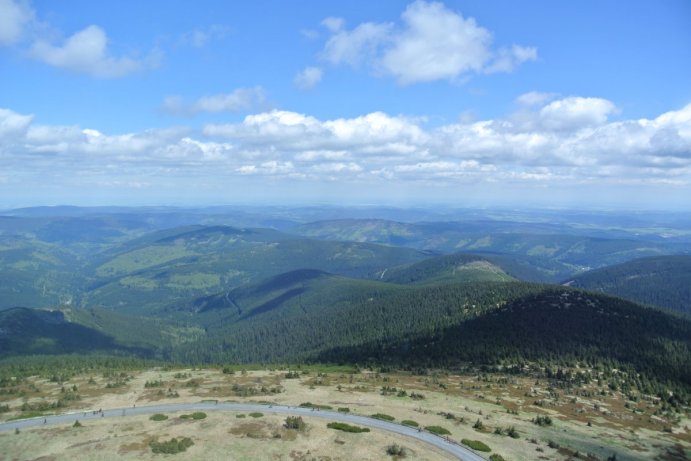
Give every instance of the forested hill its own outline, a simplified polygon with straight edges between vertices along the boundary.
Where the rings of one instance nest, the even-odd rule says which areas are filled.
[[[508,281],[516,280],[506,272],[502,266],[493,259],[471,254],[450,254],[431,258],[412,264],[392,268],[382,272],[379,278],[384,281],[403,284],[426,284],[448,282]]]
[[[691,255],[686,255],[667,256],[642,258],[624,263],[587,272],[565,282],[572,286],[606,293],[637,302],[671,309],[691,314]]]
[[[449,366],[464,363],[478,365],[527,362],[601,364],[633,368],[651,376],[691,386],[691,321],[617,298],[563,287],[510,282],[459,283],[431,286],[406,286],[357,281],[336,277],[320,276],[302,284],[299,295],[288,297],[253,315],[240,315],[233,309],[208,312],[206,324],[207,336],[171,353],[180,360],[195,361],[287,362],[309,360],[352,363],[385,362],[401,365]]]
[[[512,365],[538,362],[545,364],[577,364],[595,366],[606,364],[610,367],[622,367],[635,370],[651,378],[680,382],[688,390],[691,386],[691,324],[689,320],[608,296],[554,287],[545,287],[519,296],[505,304],[472,317],[411,339],[405,335],[383,336],[363,344],[332,348],[316,355],[318,361],[387,363],[402,366],[455,366],[471,363],[475,365],[494,364]]]

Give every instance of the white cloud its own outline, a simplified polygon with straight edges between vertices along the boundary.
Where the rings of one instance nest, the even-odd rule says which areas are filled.
[[[241,124],[207,125],[202,132],[208,136],[218,136],[238,140],[249,145],[261,146],[269,150],[290,151],[300,156],[304,151],[313,152],[336,151],[338,156],[343,151],[351,151],[353,155],[382,156],[386,157],[403,155],[416,150],[418,145],[424,144],[426,134],[414,121],[403,117],[392,117],[379,111],[356,118],[321,121],[313,117],[293,112],[275,110],[271,112],[247,116]]]
[[[323,51],[321,55],[324,59],[334,65],[345,64],[355,67],[360,66],[363,62],[372,65],[378,58],[382,45],[388,41],[392,24],[386,24],[364,23],[359,25],[351,31],[344,30],[340,29],[332,30],[332,34],[326,43]]]
[[[0,141],[9,140],[22,137],[27,131],[34,117],[30,115],[22,115],[7,109],[0,108]]]
[[[294,83],[297,87],[301,89],[306,90],[310,89],[317,85],[322,79],[323,73],[322,69],[315,67],[307,67],[297,74],[294,79]]]
[[[536,61],[538,56],[536,47],[525,47],[514,45],[509,49],[503,48],[498,51],[493,59],[494,60],[485,67],[484,72],[488,74],[502,72],[511,72],[522,63],[530,61]]]
[[[516,98],[515,102],[521,106],[532,107],[542,105],[549,101],[553,99],[557,96],[555,93],[549,93],[533,91],[531,92],[525,93]]]
[[[161,56],[154,51],[146,60],[137,60],[126,56],[116,57],[109,55],[107,48],[108,40],[106,33],[99,26],[91,25],[67,38],[61,45],[56,45],[44,40],[39,40],[34,43],[31,49],[31,55],[49,65],[102,78],[118,78],[149,67],[156,67]]]
[[[169,96],[164,99],[163,106],[163,110],[172,115],[192,116],[204,112],[210,113],[229,112],[240,112],[254,110],[259,108],[266,103],[266,91],[260,86],[245,88],[238,88],[230,93],[225,93],[202,97],[198,99],[190,104],[186,104],[180,96]]]
[[[34,14],[27,1],[18,0],[0,0],[0,46],[12,45],[20,41],[24,33],[25,27],[33,20]]]
[[[377,74],[393,76],[402,85],[441,80],[455,80],[472,73],[511,72],[522,63],[537,60],[537,48],[515,45],[495,51],[491,48],[493,39],[491,32],[477,24],[474,18],[465,18],[460,14],[449,9],[441,3],[418,0],[409,5],[401,15],[402,25],[396,26],[390,23],[363,23],[347,31],[342,20],[335,18],[327,18],[322,23],[331,33],[320,57],[334,65],[345,64],[356,67],[366,63]]]
[[[617,111],[616,106],[611,102],[607,100],[599,98],[567,97],[563,99],[557,100],[550,103],[541,109],[539,113],[543,126],[549,129],[556,130],[577,130],[581,128],[592,126],[601,125],[605,123],[609,115]]]
[[[691,105],[649,119],[612,121],[609,117],[617,110],[612,102],[600,98],[567,97],[521,108],[520,117],[513,114],[498,119],[460,122],[427,129],[423,120],[375,112],[357,117],[322,120],[306,114],[276,110],[248,115],[240,123],[210,124],[198,132],[182,128],[158,129],[132,133],[110,134],[89,127],[37,125],[33,117],[0,108],[0,171],[16,173],[39,184],[49,177],[96,177],[121,184],[136,182],[156,185],[164,178],[203,177],[221,184],[230,177],[248,178],[265,176],[278,179],[373,184],[380,180],[422,183],[434,187],[468,184],[547,184],[579,186],[583,184],[646,184],[691,185]]]
[[[401,84],[406,84],[444,79],[453,79],[466,72],[479,72],[491,57],[490,46],[492,38],[490,31],[478,26],[473,18],[466,18],[447,9],[442,3],[429,3],[417,1],[407,7],[402,17],[406,27],[394,38],[393,46],[385,51],[381,59],[381,65],[386,72],[396,77]]]

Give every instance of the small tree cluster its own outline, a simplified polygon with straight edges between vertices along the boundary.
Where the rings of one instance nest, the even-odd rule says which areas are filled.
[[[149,444],[151,448],[153,453],[174,454],[186,451],[186,449],[194,445],[193,441],[189,437],[185,437],[180,439],[174,438],[168,441],[164,442],[153,441]]]
[[[305,429],[306,425],[302,418],[300,416],[294,417],[296,416],[288,416],[285,420],[284,426],[288,429],[294,429],[292,430],[302,431]]]
[[[387,447],[386,452],[389,456],[404,457],[405,455],[405,448],[401,446],[396,444],[392,444]]]
[[[539,426],[550,426],[552,425],[552,421],[551,417],[547,416],[536,416],[538,417],[532,419],[533,423]]]

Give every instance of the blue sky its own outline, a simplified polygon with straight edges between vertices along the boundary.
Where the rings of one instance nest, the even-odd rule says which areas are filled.
[[[691,3],[687,1],[396,1],[378,2],[268,1],[242,2],[123,1],[107,6],[102,2],[0,0],[0,207],[54,204],[201,204],[268,203],[413,204],[610,207],[691,209]]]

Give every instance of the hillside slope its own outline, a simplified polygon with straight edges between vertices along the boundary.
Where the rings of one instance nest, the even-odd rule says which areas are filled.
[[[84,353],[101,352],[146,355],[147,351],[141,348],[128,347],[117,343],[112,337],[100,331],[69,321],[61,311],[51,311],[23,308],[13,308],[0,312],[0,357],[15,355],[77,353]]]
[[[516,297],[498,308],[488,310],[476,316],[413,338],[402,335],[380,338],[366,344],[333,348],[316,356],[319,361],[393,363],[398,365],[445,366],[496,364],[515,365],[538,361],[545,364],[574,363],[593,365],[607,363],[611,366],[631,368],[650,377],[682,383],[687,390],[691,387],[691,321],[612,297],[558,287],[546,287],[537,291]]]
[[[427,284],[457,282],[516,281],[498,263],[491,259],[477,255],[467,254],[454,254],[435,257],[411,264],[393,268],[381,273],[379,279],[387,282],[403,284]]]
[[[195,297],[206,296],[252,283],[283,273],[299,269],[313,269],[353,277],[369,278],[387,268],[424,259],[428,255],[417,250],[362,243],[309,240],[266,229],[238,229],[226,226],[195,226],[174,231],[168,230],[125,244],[118,250],[113,249],[96,260],[89,270],[92,275],[81,305],[110,307],[133,313],[147,313]]]
[[[643,258],[624,263],[587,272],[566,281],[567,285],[606,293],[636,302],[657,306],[691,314],[691,256],[684,255]]]
[[[238,302],[239,310],[232,308],[209,311],[202,316],[207,336],[183,349],[175,349],[172,354],[182,360],[273,362],[312,360],[351,363],[388,362],[400,365],[451,366],[463,363],[478,365],[525,362],[607,364],[635,369],[657,379],[665,379],[691,386],[691,321],[620,299],[564,287],[508,282],[481,282],[423,286],[386,284],[321,275],[265,292],[267,297],[252,295],[255,304]],[[299,293],[290,293],[299,287]]]

